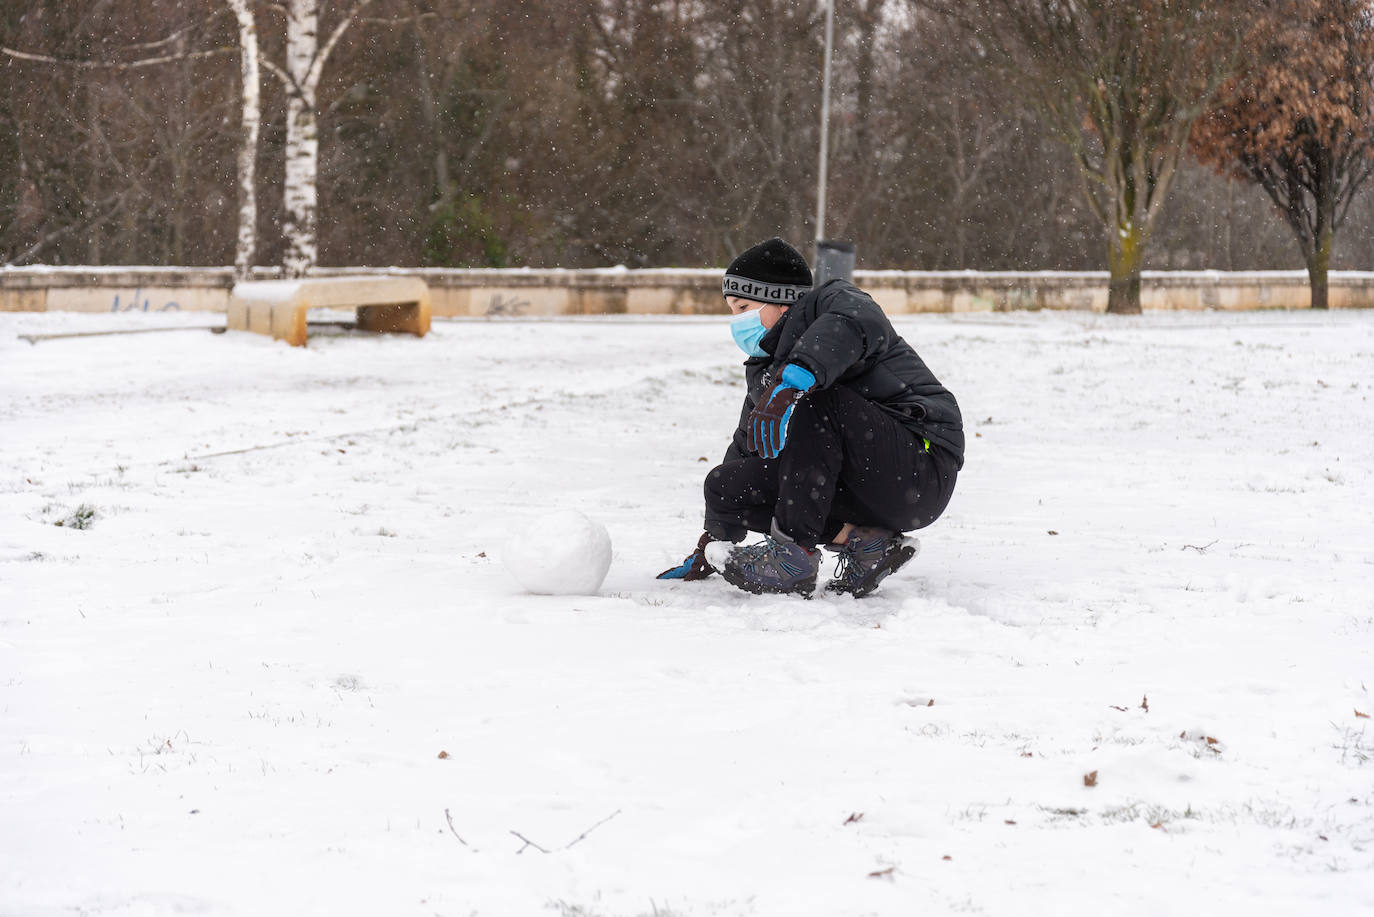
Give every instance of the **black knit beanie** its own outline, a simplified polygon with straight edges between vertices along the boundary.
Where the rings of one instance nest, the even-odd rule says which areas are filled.
[[[803,255],[780,238],[775,237],[750,248],[735,258],[726,270],[722,286],[723,296],[736,296],[755,301],[789,306],[811,290],[813,282],[812,273]]]

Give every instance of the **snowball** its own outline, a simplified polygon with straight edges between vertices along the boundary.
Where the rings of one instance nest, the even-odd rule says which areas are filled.
[[[502,562],[518,583],[530,593],[552,595],[596,594],[609,570],[612,554],[610,536],[603,525],[574,510],[564,510],[549,513],[514,532],[502,551]]]
[[[724,569],[730,554],[738,545],[725,541],[712,541],[705,546],[704,553],[707,563],[717,571]]]

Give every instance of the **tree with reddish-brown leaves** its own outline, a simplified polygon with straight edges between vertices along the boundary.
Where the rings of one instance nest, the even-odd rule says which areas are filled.
[[[1374,34],[1374,12],[1368,0],[1299,0],[1286,16],[1257,16],[1249,46],[1258,50],[1251,65],[1222,90],[1221,104],[1196,122],[1190,139],[1195,156],[1229,177],[1258,184],[1273,202],[1299,242],[1310,279],[1312,308],[1327,308],[1327,274],[1335,236],[1356,194],[1374,169]]]

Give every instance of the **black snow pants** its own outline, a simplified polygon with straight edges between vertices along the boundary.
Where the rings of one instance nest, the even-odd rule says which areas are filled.
[[[922,528],[936,520],[949,503],[959,470],[955,458],[937,446],[928,447],[907,427],[856,392],[842,385],[809,394],[795,405],[782,455],[770,460],[752,456],[729,460],[710,471],[705,481],[705,530],[718,540],[741,541],[748,531],[767,532],[775,520],[779,531],[807,547],[831,542],[845,523],[886,528],[900,532]]]

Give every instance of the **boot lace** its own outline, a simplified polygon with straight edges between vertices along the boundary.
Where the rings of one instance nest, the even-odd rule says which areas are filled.
[[[780,552],[780,543],[776,541],[770,536],[765,536],[763,540],[753,545],[747,546],[740,550],[740,559],[741,566],[753,567],[767,561],[775,561]]]
[[[836,565],[832,575],[834,579],[849,585],[855,584],[862,576],[864,572],[864,566],[858,558],[859,548],[858,543],[850,542],[841,547],[838,553]]]

